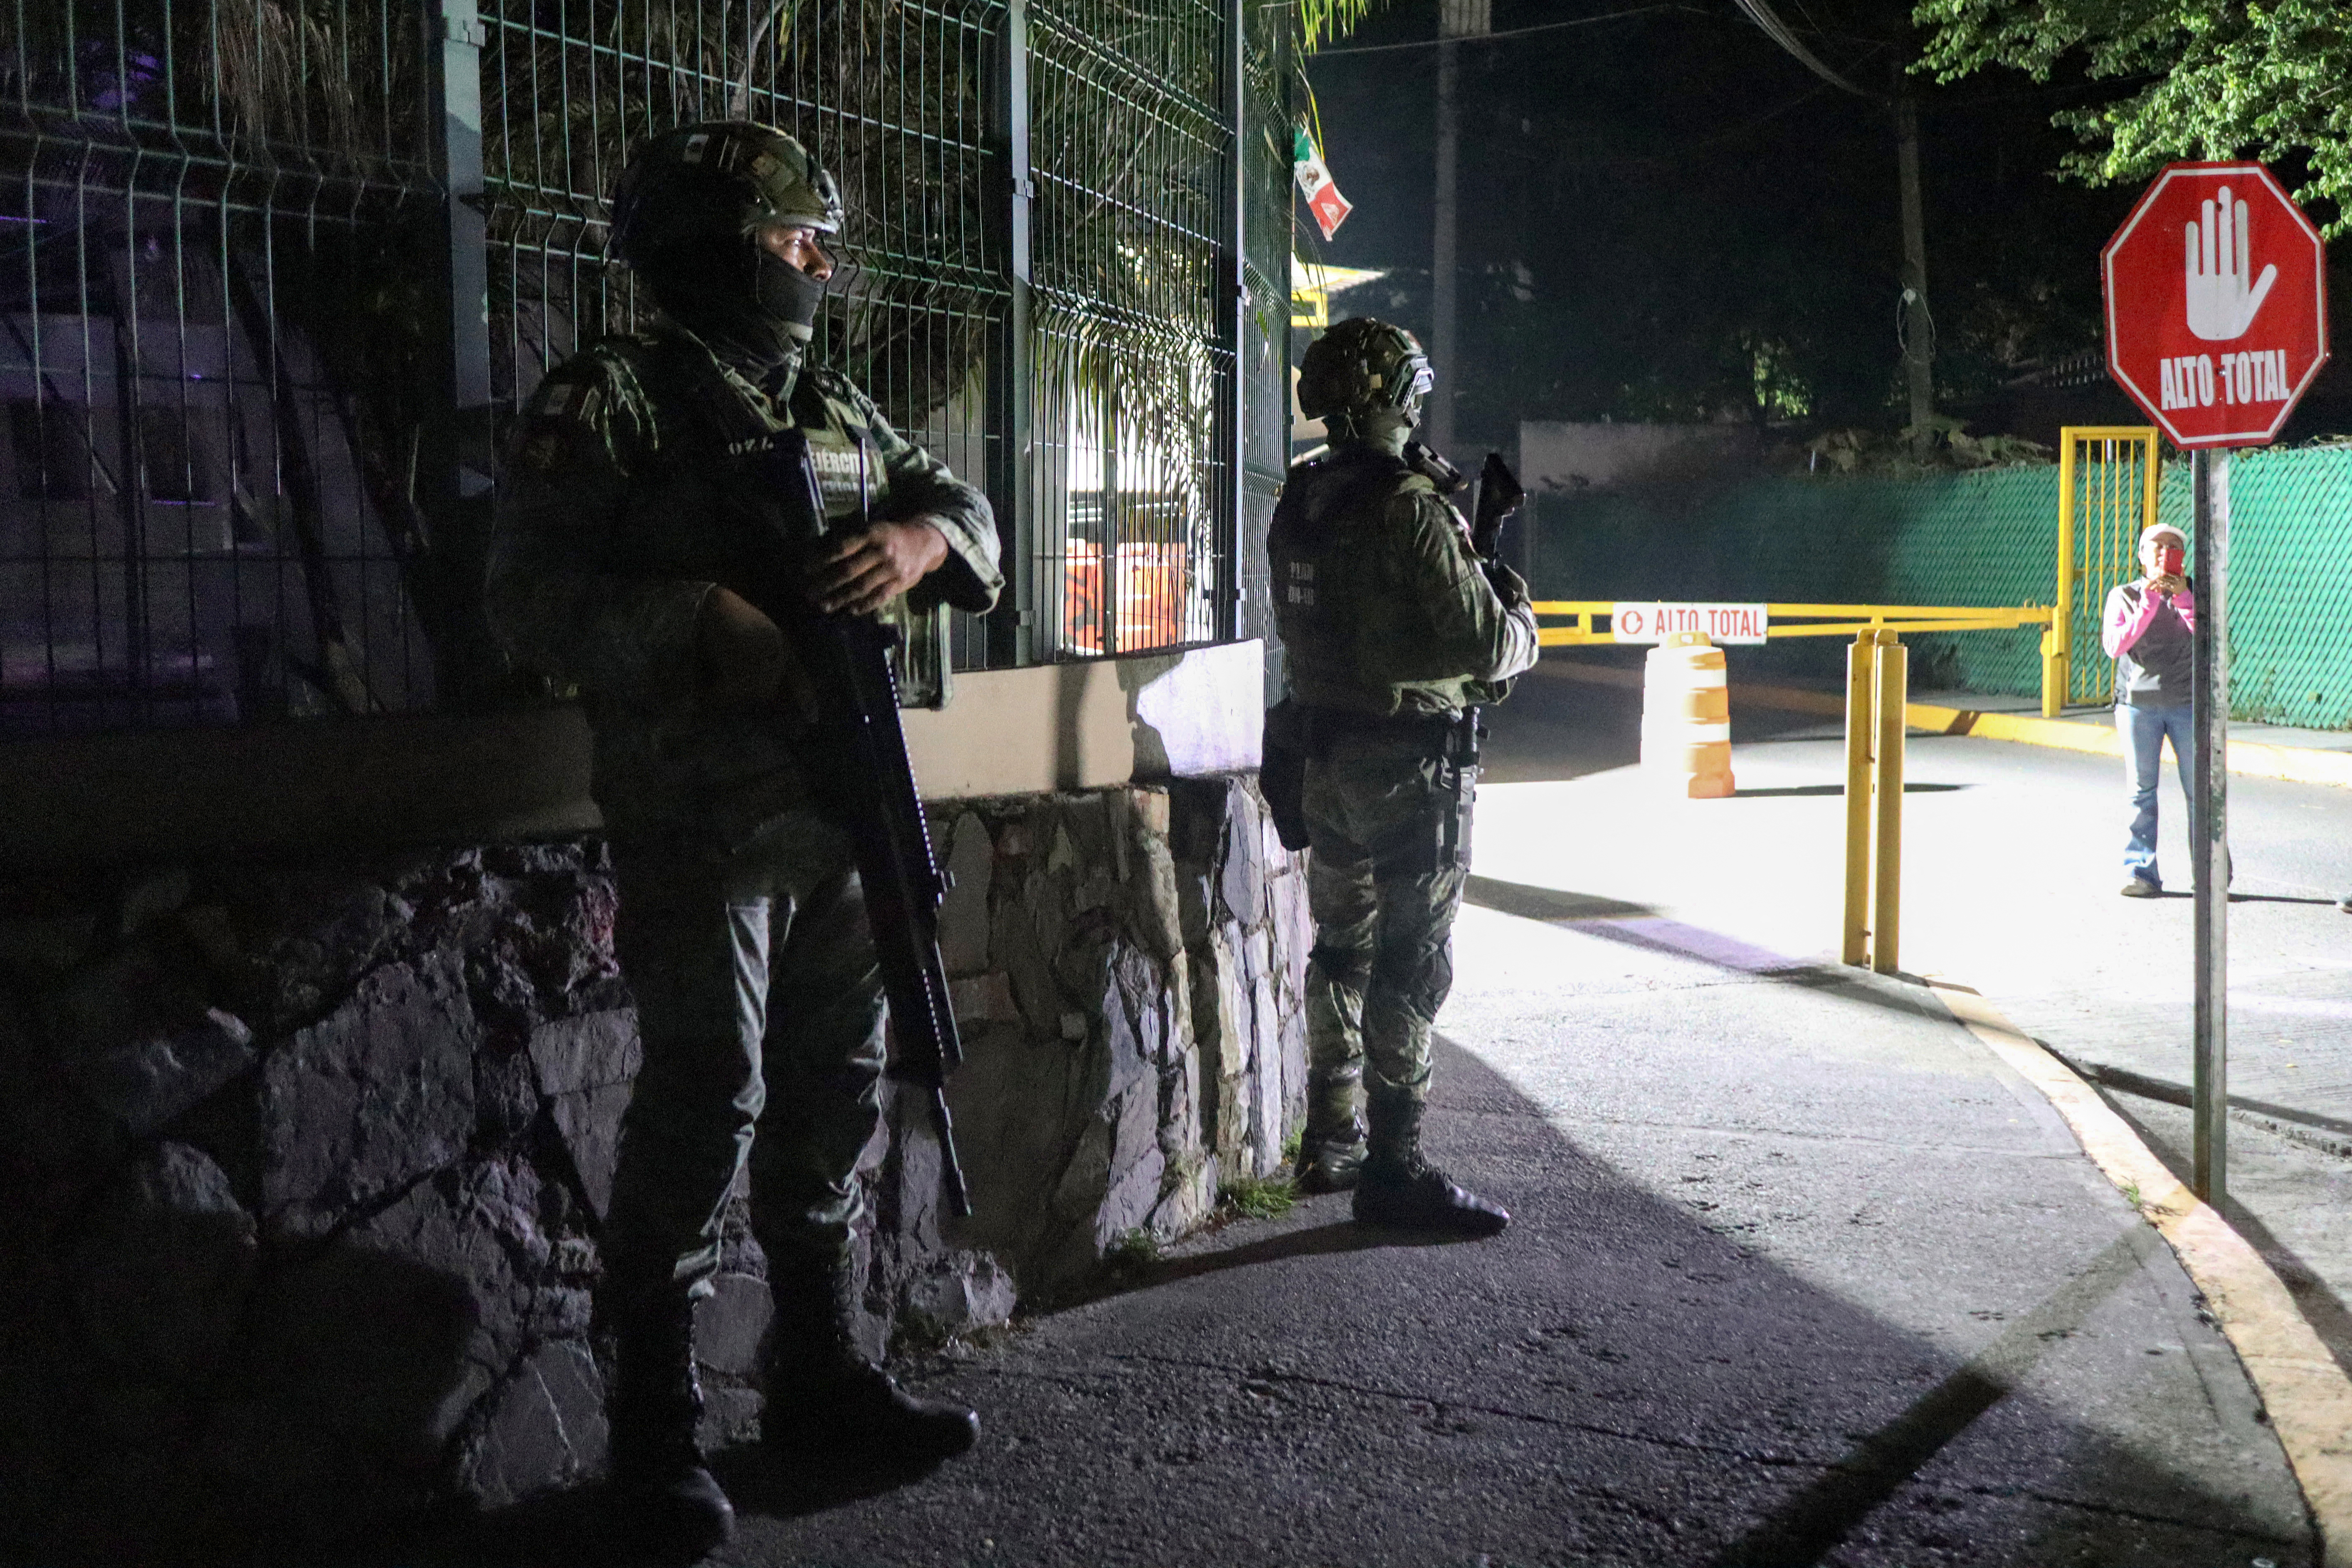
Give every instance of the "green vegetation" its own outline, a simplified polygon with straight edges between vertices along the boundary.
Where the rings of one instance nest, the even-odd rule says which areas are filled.
[[[1276,1218],[1287,1213],[1296,1205],[1297,1193],[1294,1180],[1286,1175],[1262,1177],[1236,1177],[1222,1183],[1220,1188],[1220,1205],[1241,1216],[1260,1219]]]
[[[1299,0],[1296,11],[1298,27],[1297,38],[1302,52],[1310,53],[1320,46],[1349,35],[1378,4],[1380,0]]]
[[[1918,68],[1946,82],[1994,65],[2014,68],[2043,82],[2066,65],[2126,89],[2109,102],[2063,111],[2053,119],[2085,144],[2062,161],[2063,172],[2093,184],[2137,182],[2175,159],[2255,156],[2307,162],[2307,178],[2295,195],[2333,203],[2336,215],[2323,225],[2330,237],[2352,231],[2352,114],[2344,86],[2352,77],[2352,12],[2336,0],[2282,0],[2268,5],[2236,0],[1923,0],[1913,16],[1930,34]]]
[[[1105,1250],[1104,1262],[1115,1270],[1125,1272],[1145,1269],[1159,1261],[1161,1250],[1160,1240],[1148,1227],[1138,1227],[1120,1233]]]

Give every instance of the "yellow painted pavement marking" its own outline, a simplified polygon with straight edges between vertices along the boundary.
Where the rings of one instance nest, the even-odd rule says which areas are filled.
[[[1930,981],[1937,995],[1967,1028],[2047,1098],[2069,1124],[2086,1152],[2172,1247],[2255,1385],[2315,1521],[2326,1568],[2352,1568],[2352,1383],[2302,1314],[2285,1286],[2255,1248],[2179,1181],[2092,1087],[1975,993],[1947,982]]]

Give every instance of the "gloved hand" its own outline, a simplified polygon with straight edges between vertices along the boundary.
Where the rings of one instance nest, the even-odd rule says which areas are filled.
[[[776,700],[802,721],[814,721],[818,712],[814,687],[775,622],[732,590],[719,585],[704,599],[696,627],[698,673],[703,696],[718,708],[751,708]]]
[[[1511,567],[1498,562],[1481,562],[1481,568],[1506,609],[1515,609],[1532,602],[1528,584]]]

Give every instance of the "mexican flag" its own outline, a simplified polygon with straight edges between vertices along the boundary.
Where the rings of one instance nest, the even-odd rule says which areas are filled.
[[[1332,238],[1352,207],[1338,188],[1307,127],[1302,123],[1296,128],[1294,145],[1294,176],[1327,241]]]

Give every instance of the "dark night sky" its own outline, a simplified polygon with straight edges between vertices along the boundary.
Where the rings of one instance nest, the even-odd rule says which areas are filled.
[[[1462,358],[1457,426],[1465,438],[1499,439],[1521,418],[1694,418],[1753,414],[1760,364],[1768,411],[1816,426],[1901,424],[1895,331],[1901,253],[1895,145],[1890,110],[1825,86],[1724,0],[1695,0],[1640,16],[1462,47]],[[2097,253],[2137,191],[2084,189],[2049,174],[2073,140],[2047,124],[2055,107],[2085,100],[2079,85],[2044,89],[2004,72],[1943,88],[1919,82],[1931,302],[1937,321],[1939,406],[1953,403],[1981,435],[2004,421],[1990,392],[2032,362],[2098,345]],[[1301,207],[1300,253],[1348,266],[1400,268],[1395,289],[1378,285],[1340,300],[1339,313],[1389,313],[1418,331],[1427,328],[1437,52],[1426,47],[1310,58],[1331,169],[1357,210],[1328,247]],[[1881,89],[1915,47],[1899,6],[1871,0],[1781,0],[1780,12],[1815,52],[1860,85]],[[1435,34],[1435,0],[1396,0],[1337,47],[1427,39]],[[1627,0],[1495,0],[1496,31],[1628,9]]]

